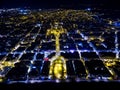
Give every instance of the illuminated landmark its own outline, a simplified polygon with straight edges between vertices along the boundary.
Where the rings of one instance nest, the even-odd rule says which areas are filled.
[[[66,74],[66,63],[65,58],[60,55],[60,46],[59,39],[61,34],[66,33],[66,30],[62,28],[64,27],[58,25],[60,24],[57,22],[55,22],[53,27],[52,28],[47,30],[47,35],[46,33],[47,36],[53,34],[55,38],[56,51],[56,55],[54,56],[50,59],[51,63],[50,68],[50,74],[49,72],[50,76],[50,77],[60,79],[65,79],[67,75]]]

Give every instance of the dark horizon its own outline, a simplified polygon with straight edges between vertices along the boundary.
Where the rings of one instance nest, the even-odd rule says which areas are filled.
[[[35,8],[72,8],[76,9],[74,8],[89,7],[107,8],[114,9],[120,9],[119,6],[119,5],[118,1],[101,0],[68,0],[70,1],[66,0],[1,0],[0,3],[0,8],[22,8],[26,7]]]

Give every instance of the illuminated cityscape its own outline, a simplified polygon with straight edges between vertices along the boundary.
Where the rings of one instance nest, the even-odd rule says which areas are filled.
[[[73,8],[65,9],[67,8],[53,8],[48,9],[42,8],[35,9],[27,8],[1,8],[0,11],[0,84],[13,84],[20,83],[24,84],[45,83],[69,83],[73,82],[78,83],[87,82],[85,83],[93,82],[97,83],[98,82],[120,82],[120,18],[119,13],[120,15],[120,10],[104,9],[92,7],[88,3],[86,4],[91,7],[83,8],[84,7],[77,9]],[[62,7],[65,5],[60,5]]]

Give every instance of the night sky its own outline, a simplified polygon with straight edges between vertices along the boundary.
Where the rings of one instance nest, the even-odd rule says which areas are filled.
[[[105,8],[112,8],[110,9],[114,8],[112,9],[116,8],[115,9],[119,8],[120,10],[118,0],[111,0],[113,1],[109,0],[0,0],[0,8],[17,8],[21,7],[20,8],[24,7],[37,8],[79,8],[83,6],[87,7],[91,7],[95,6]]]

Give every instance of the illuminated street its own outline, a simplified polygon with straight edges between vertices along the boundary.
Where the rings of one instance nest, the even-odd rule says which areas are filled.
[[[95,9],[91,10],[90,8],[88,9],[75,10],[73,9],[34,9],[36,10],[26,9],[14,8],[12,9],[0,9],[0,82],[9,84],[14,83],[32,83],[53,82],[58,83],[63,82],[67,82],[65,83],[72,82],[97,82],[101,81],[105,82],[109,82],[113,81],[118,82],[120,81],[120,17],[115,18],[109,17],[109,14],[106,14],[105,11],[101,13],[100,10]]]

